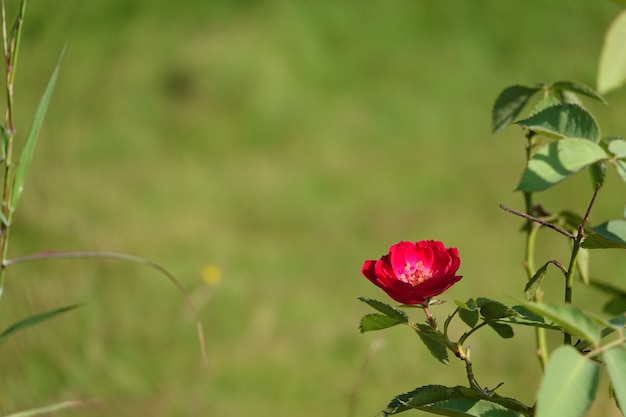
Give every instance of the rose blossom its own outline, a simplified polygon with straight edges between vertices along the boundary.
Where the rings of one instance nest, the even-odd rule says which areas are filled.
[[[383,256],[378,260],[366,260],[362,269],[363,275],[376,285],[385,291],[390,297],[399,302],[407,305],[418,304],[424,304],[429,299],[442,293],[463,277],[455,275],[460,265],[457,248],[446,248],[441,241],[424,240],[415,243],[402,241],[390,247],[388,254]]]

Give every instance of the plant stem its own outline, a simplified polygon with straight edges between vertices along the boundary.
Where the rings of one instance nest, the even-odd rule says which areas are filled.
[[[6,100],[7,104],[5,116],[4,135],[6,135],[6,142],[2,143],[3,148],[4,162],[4,172],[1,209],[3,216],[7,221],[2,221],[0,225],[0,259],[2,262],[0,266],[0,298],[2,295],[2,291],[4,282],[5,270],[4,261],[6,257],[8,245],[9,227],[10,212],[9,203],[11,188],[12,153],[14,133],[15,130],[13,122],[13,78],[14,80],[13,66],[11,60],[11,51],[12,45],[9,44],[7,33],[5,0],[2,0],[1,4],[2,20],[2,29],[4,56],[6,79]]]
[[[580,250],[582,241],[584,237],[584,230],[589,218],[591,210],[596,200],[601,184],[596,184],[593,195],[589,203],[584,217],[578,228],[576,238],[574,239],[570,261],[567,271],[564,293],[564,302],[567,304],[571,304],[573,295],[573,283],[577,262],[578,255]],[[564,333],[564,344],[568,345],[572,345],[571,335],[568,333]]]

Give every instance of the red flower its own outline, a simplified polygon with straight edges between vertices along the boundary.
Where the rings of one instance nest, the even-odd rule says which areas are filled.
[[[390,297],[399,302],[407,305],[418,304],[423,304],[429,299],[442,293],[463,277],[455,275],[460,265],[457,248],[445,248],[442,242],[430,240],[415,242],[402,241],[390,247],[388,254],[375,261],[371,260],[365,261],[362,270],[363,275],[376,285],[385,291]]]

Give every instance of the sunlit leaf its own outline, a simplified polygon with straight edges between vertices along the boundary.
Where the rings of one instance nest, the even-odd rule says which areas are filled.
[[[565,103],[551,106],[544,109],[532,115],[526,119],[517,121],[516,123],[544,136],[556,138],[583,138],[592,141],[597,141],[599,134],[599,129],[595,120],[591,114],[579,105]]]
[[[591,342],[596,346],[600,339],[600,332],[594,322],[593,318],[583,312],[577,308],[568,304],[549,304],[533,302],[527,302],[523,305],[537,314],[541,315],[561,327],[569,333]]]
[[[530,160],[516,189],[517,191],[532,192],[543,190],[561,181],[585,167],[597,162],[608,158],[604,150],[598,145],[590,141],[583,139],[565,139],[554,141],[540,149]]]
[[[613,21],[607,31],[605,37],[600,58],[597,82],[597,89],[603,94],[620,87],[626,82],[626,55],[624,52],[624,45],[626,45],[626,10],[620,13]]]
[[[492,111],[492,132],[496,132],[504,130],[507,126],[511,124],[515,118],[522,110],[528,101],[540,88],[516,85],[507,88],[500,93],[494,104]]]
[[[600,249],[611,248],[626,249],[626,220],[617,219],[619,220],[611,220],[594,227],[589,228],[586,232],[585,236],[581,244],[582,247],[590,249]]]
[[[585,413],[595,398],[599,377],[598,364],[582,356],[577,350],[570,346],[563,346],[554,351],[549,361],[538,393],[536,417],[580,417]]]
[[[617,347],[610,349],[603,354],[603,358],[606,364],[609,375],[615,396],[623,411],[626,406],[626,352],[625,347],[623,344],[621,347]]]
[[[608,149],[615,157],[620,158],[626,158],[626,140],[620,138],[616,138],[612,140],[611,139],[608,143]]]
[[[571,92],[583,95],[594,99],[603,102],[604,104],[608,104],[607,102],[601,95],[591,88],[583,84],[575,82],[565,81],[560,81],[552,84],[551,89]]]

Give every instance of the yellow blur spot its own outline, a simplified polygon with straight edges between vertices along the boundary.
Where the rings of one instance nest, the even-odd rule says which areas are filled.
[[[216,286],[221,282],[222,278],[222,272],[220,268],[214,264],[208,264],[203,267],[202,272],[202,278],[205,283],[212,286]]]

